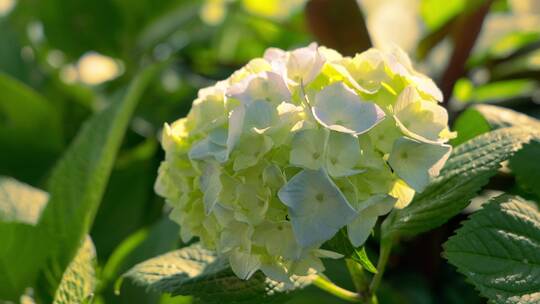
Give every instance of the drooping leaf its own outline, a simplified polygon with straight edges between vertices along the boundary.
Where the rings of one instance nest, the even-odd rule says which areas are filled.
[[[493,303],[500,304],[520,303],[521,304],[536,303],[540,302],[540,213],[535,205],[515,196],[507,195],[502,195],[485,204],[481,210],[473,214],[453,236],[444,245],[444,254],[451,264],[455,265],[481,293]]]
[[[235,276],[224,259],[218,257],[215,252],[204,249],[198,243],[157,257],[140,263],[127,272],[124,276],[131,279],[136,283],[154,291],[176,295],[191,295],[207,303],[280,303],[293,290],[288,290],[281,284],[267,278],[260,272],[255,273],[249,280],[242,280]],[[309,285],[314,276],[294,278],[294,289],[299,289]]]
[[[422,193],[418,193],[408,207],[400,210],[394,210],[385,220],[382,227],[383,237],[401,234],[406,235],[414,235],[434,228],[445,223],[449,219],[460,212],[497,171],[501,162],[507,160],[526,143],[535,138],[540,138],[540,132],[535,132],[531,130],[517,127],[496,130],[479,136],[455,148],[440,175]]]
[[[35,228],[41,217],[42,212],[46,205],[48,198],[48,193],[19,182],[15,179],[4,177],[0,177],[0,238],[1,242],[0,251],[0,292],[0,299],[15,299],[29,286],[29,282],[35,279],[36,270],[45,259],[44,253],[40,251],[40,244],[24,242],[25,239],[33,236],[39,232]],[[11,249],[16,247],[18,250]]]
[[[53,304],[89,303],[93,295],[96,284],[95,268],[96,260],[96,254],[94,246],[90,237],[87,237],[75,256],[64,273],[59,286],[56,292]]]

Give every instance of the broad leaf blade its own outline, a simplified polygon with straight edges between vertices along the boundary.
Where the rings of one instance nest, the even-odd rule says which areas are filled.
[[[484,117],[491,127],[493,129],[497,129],[507,127],[517,126],[528,127],[534,128],[540,130],[540,121],[529,116],[518,112],[513,110],[502,107],[490,105],[476,105],[472,108],[479,112]]]
[[[388,237],[399,234],[406,235],[414,235],[438,227],[460,212],[497,171],[501,162],[510,159],[522,146],[533,138],[540,139],[540,133],[517,127],[504,128],[481,135],[455,148],[440,175],[425,191],[416,195],[412,203],[406,208],[399,210],[394,210],[383,223],[383,237]]]
[[[95,271],[96,257],[95,249],[90,237],[87,237],[63,275],[59,286],[56,292],[53,304],[89,303],[93,295],[95,289],[96,283]]]
[[[36,276],[36,271],[45,259],[45,254],[41,249],[46,245],[42,243],[26,242],[22,241],[42,234],[35,228],[47,203],[48,197],[47,193],[7,177],[0,177],[0,275],[0,299],[7,299],[16,300],[23,291]]]
[[[141,263],[135,266],[124,275],[136,283],[154,291],[176,295],[191,295],[207,303],[270,303],[282,299],[289,291],[284,290],[283,285],[266,278],[262,273],[258,271],[250,280],[241,280],[231,271],[226,261],[218,257],[215,252],[204,249],[200,245],[196,244],[191,246],[165,254]],[[313,276],[295,278],[295,288],[302,288],[311,283]]]
[[[94,116],[86,122],[71,145],[57,165],[50,178],[49,185],[50,200],[38,227],[46,232],[50,251],[49,270],[55,270],[52,274],[55,279],[59,279],[75,254],[80,244],[89,230],[102,198],[113,164],[129,122],[141,95],[156,70],[156,66],[144,70],[134,78],[122,100],[115,102],[108,108]],[[50,282],[53,291],[58,282]]]
[[[467,141],[481,134],[497,129],[516,126],[531,128],[538,130],[540,130],[540,121],[534,118],[507,108],[491,105],[482,104],[472,106],[463,112],[455,121],[454,128],[458,133],[458,137],[451,141],[453,145],[457,145]]]
[[[488,298],[494,303],[518,303],[523,304],[540,302],[540,214],[536,206],[518,197],[508,195],[504,195],[493,199],[480,210],[472,215],[449,241],[444,245],[446,258],[475,285],[482,295]]]

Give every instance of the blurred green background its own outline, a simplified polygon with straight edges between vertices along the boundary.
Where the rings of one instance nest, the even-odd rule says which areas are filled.
[[[172,298],[149,293],[125,281],[119,296],[113,293],[114,278],[136,263],[179,247],[178,226],[167,219],[167,212],[162,200],[153,193],[153,185],[158,165],[163,156],[158,140],[162,123],[174,121],[187,113],[198,89],[225,78],[252,58],[261,56],[267,47],[294,48],[316,41],[350,56],[371,47],[387,48],[398,45],[411,55],[419,69],[437,81],[445,96],[445,103],[453,119],[471,104],[489,103],[511,108],[536,117],[540,117],[540,1],[534,0],[310,0],[153,0],[0,0],[0,175],[10,176],[38,188],[43,188],[52,168],[89,116],[119,99],[139,68],[151,62],[162,61],[167,65],[146,90],[131,122],[91,232],[97,252],[99,285],[93,303],[192,303],[190,298]],[[474,290],[440,257],[441,245],[464,217],[458,217],[442,227],[400,245],[392,256],[380,299],[380,303],[483,303]],[[342,303],[311,286],[289,303]],[[340,285],[352,288],[344,264],[329,261],[327,274]],[[460,136],[454,142],[459,143],[481,132],[482,122],[458,125]],[[376,242],[368,244],[368,255],[375,255]],[[502,180],[505,188],[514,187],[513,183]]]

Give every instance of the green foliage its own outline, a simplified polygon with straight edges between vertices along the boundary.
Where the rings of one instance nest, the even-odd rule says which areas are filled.
[[[43,214],[43,218],[39,228],[46,232],[49,245],[49,266],[51,270],[60,268],[61,272],[52,272],[52,278],[59,278],[71,260],[84,236],[89,232],[91,225],[100,203],[118,150],[132,114],[145,87],[155,72],[155,67],[145,70],[134,79],[122,100],[113,104],[108,108],[95,116],[85,124],[79,134],[56,167],[49,180],[50,201]],[[52,286],[56,286],[57,282],[51,281]]]
[[[467,276],[468,280],[475,285],[482,295],[490,299],[492,303],[502,304],[519,303],[524,304],[531,303],[538,303],[540,296],[540,254],[539,246],[540,232],[540,213],[535,205],[518,197],[508,195],[504,195],[493,199],[478,212],[473,214],[444,246],[444,253],[449,262],[457,267],[460,272]]]
[[[450,217],[462,218],[469,208],[458,215],[471,199],[483,189],[519,194],[540,204],[540,144],[538,140],[540,109],[538,105],[540,34],[535,0],[506,1],[422,0],[417,7],[392,1],[320,1],[310,0],[304,9],[302,0],[203,0],[83,0],[17,1],[12,11],[3,11],[12,1],[0,3],[0,301],[20,302],[51,303],[112,303],[185,304],[200,300],[205,303],[344,303],[339,299],[312,286],[281,296],[266,296],[267,289],[277,291],[259,272],[248,282],[236,279],[226,264],[214,261],[210,267],[196,268],[191,254],[172,252],[165,256],[171,268],[160,268],[155,277],[146,272],[143,287],[166,286],[171,293],[194,294],[197,298],[165,295],[125,282],[119,295],[114,294],[113,282],[135,264],[152,266],[143,261],[179,248],[178,227],[168,219],[161,200],[152,192],[157,166],[164,156],[158,146],[161,125],[186,114],[199,89],[224,78],[269,47],[289,49],[315,41],[351,54],[386,41],[377,35],[403,27],[397,40],[430,77],[446,88],[444,102],[459,137],[450,142],[457,147],[442,174],[405,209],[390,214],[381,229],[385,237],[412,236],[447,223],[442,228],[409,242],[396,243],[377,294],[379,303],[485,303],[448,262],[441,259],[440,246],[454,227]],[[518,197],[506,196],[494,200],[472,216],[446,246],[446,257],[493,303],[538,303],[538,232],[538,210]],[[117,79],[90,86],[77,79],[80,55],[93,51],[114,57],[121,72]],[[368,278],[385,272],[371,263],[380,229],[376,225],[366,247],[354,248],[342,232],[323,247],[344,254]],[[339,286],[355,290],[342,260],[325,260],[326,275]],[[464,51],[474,31],[467,21],[468,16],[479,22],[478,7],[490,1],[491,9],[483,23],[481,36],[470,54]],[[139,68],[155,60],[166,60],[164,72],[138,75]],[[213,14],[214,22],[209,22],[203,14]],[[156,257],[154,266],[165,265]],[[294,9],[287,10],[292,2],[298,2]],[[453,76],[459,80],[452,90]],[[516,126],[537,130],[519,130]],[[134,111],[138,98],[141,105]]]
[[[471,108],[471,111],[475,110],[482,115],[487,122],[488,122],[492,129],[497,129],[507,127],[516,126],[529,127],[535,129],[540,129],[540,121],[529,116],[512,110],[501,107],[490,105],[476,105]]]
[[[533,141],[527,145],[512,158],[510,162],[510,167],[516,178],[518,184],[526,191],[534,194],[538,197],[540,197],[540,161],[538,161],[540,156],[540,141]]]
[[[333,238],[326,242],[326,247],[330,250],[334,251],[341,254],[345,257],[351,259],[362,266],[366,270],[372,273],[376,273],[378,271],[369,258],[366,251],[365,246],[355,248],[350,242],[347,235],[346,229],[341,229]]]
[[[64,273],[55,295],[53,304],[89,303],[91,302],[96,284],[95,270],[96,258],[96,254],[94,246],[90,238],[86,236],[86,238],[75,256]]]
[[[460,212],[497,171],[501,162],[507,160],[526,143],[533,139],[540,139],[540,132],[536,132],[523,128],[515,127],[496,130],[477,137],[455,148],[441,173],[425,191],[416,195],[412,203],[407,207],[401,210],[395,210],[384,221],[382,231],[383,237],[389,237],[395,235],[414,235],[438,227]]]
[[[156,291],[170,293],[174,295],[191,295],[207,303],[281,303],[275,301],[283,301],[284,297],[292,292],[280,284],[267,278],[259,271],[250,280],[242,280],[233,274],[226,261],[216,256],[215,252],[204,249],[198,243],[157,257],[138,264],[128,271],[124,276],[133,280],[137,284]],[[312,276],[294,278],[294,289],[302,288],[310,284]]]
[[[36,182],[51,165],[63,147],[63,139],[60,124],[60,117],[57,109],[43,97],[24,84],[0,72],[0,119],[0,167],[0,174],[8,175],[22,180]],[[36,134],[40,134],[40,139],[36,140]]]

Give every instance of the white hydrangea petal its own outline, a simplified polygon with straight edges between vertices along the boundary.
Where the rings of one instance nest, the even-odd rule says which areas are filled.
[[[192,160],[203,160],[213,158],[218,162],[222,162],[226,161],[228,156],[227,153],[226,143],[227,139],[227,133],[226,129],[222,128],[217,128],[212,130],[207,137],[199,141],[193,145],[188,154],[189,158]]]
[[[276,106],[275,106],[270,103],[265,101],[257,100],[245,106],[245,113],[243,130],[244,132],[249,131],[253,129],[264,129],[270,127],[274,125],[279,121],[279,117]]]
[[[431,177],[438,175],[440,170],[448,158],[451,151],[451,146],[443,144],[439,144],[423,143],[406,137],[402,137],[395,141],[392,151],[388,160],[390,165],[399,177],[400,177],[409,185],[418,192],[422,192],[429,183]]]
[[[378,217],[386,214],[391,211],[397,200],[389,195],[382,194],[378,194],[372,196],[366,200],[359,203],[358,210],[358,215],[347,227],[348,235],[352,245],[356,247],[360,246],[365,243],[377,221]]]
[[[306,47],[297,49],[290,52],[289,55],[286,66],[287,70],[287,75],[289,79],[298,84],[301,82],[306,85],[312,81],[317,75],[325,63],[324,57],[319,53],[317,43],[313,43]]]
[[[254,242],[258,242],[258,245],[264,246],[271,255],[282,256],[288,259],[299,259],[302,253],[302,249],[297,242],[290,221],[280,221],[278,222],[266,222],[258,226],[255,231],[254,238]]]
[[[270,102],[275,104],[290,101],[291,97],[291,93],[287,86],[283,76],[273,72],[264,72],[257,75],[254,75],[247,77],[241,82],[235,85],[228,90],[227,95],[228,97],[236,99],[240,101],[245,105],[257,100]]]
[[[229,263],[233,272],[234,272],[236,276],[243,280],[247,280],[260,268],[261,264],[260,258],[256,255],[244,252],[237,249],[230,254],[229,259]]]
[[[215,163],[211,162],[206,164],[203,172],[200,178],[200,186],[203,193],[203,200],[206,214],[210,213],[215,205],[218,201],[222,186],[220,178],[221,173],[221,169],[219,165]]]
[[[250,136],[242,139],[238,145],[237,150],[236,148],[237,153],[234,159],[233,168],[236,171],[242,170],[253,166],[257,164],[260,159],[271,149],[272,145],[272,140],[268,136],[262,135],[256,136]]]
[[[442,102],[444,98],[443,94],[433,80],[423,75],[417,74],[411,77],[413,82],[420,91],[430,96],[434,99],[439,102]]]
[[[276,262],[272,263],[262,263],[260,267],[260,269],[268,278],[281,282],[289,282],[291,281],[290,276],[284,266]]]
[[[405,88],[398,98],[396,104],[394,117],[398,126],[404,134],[408,136],[423,142],[434,143],[440,142],[439,135],[448,125],[448,115],[446,110],[442,107],[432,102],[423,100],[422,98],[413,87],[410,86]]]
[[[371,233],[373,228],[377,221],[377,216],[368,216],[362,213],[351,222],[347,226],[347,231],[349,239],[351,243],[354,247],[358,247],[364,244],[367,239]]]
[[[384,118],[384,113],[376,104],[364,101],[353,91],[347,87],[342,82],[338,82],[326,87],[315,95],[315,101],[312,109],[314,117],[321,125],[332,130],[356,135],[364,133],[373,127]]]
[[[362,171],[353,169],[356,165],[360,157],[360,148],[358,140],[356,137],[350,134],[337,132],[330,132],[327,148],[327,158],[326,162],[328,171],[331,176],[339,177],[357,174]]]
[[[289,208],[289,214],[295,235],[299,243],[304,247],[321,243],[331,238],[338,230],[349,222],[356,216],[356,212],[347,201],[345,197],[326,173],[322,170],[303,170],[292,178],[278,193],[279,199]]]
[[[322,167],[324,163],[324,158],[326,142],[328,137],[328,132],[322,129],[307,129],[298,131],[294,135],[291,145],[290,160],[291,165],[302,167],[308,169],[316,170]]]
[[[227,140],[227,156],[230,154],[236,145],[240,138],[243,130],[245,114],[246,110],[244,106],[240,106],[231,111],[229,118],[229,124]]]

